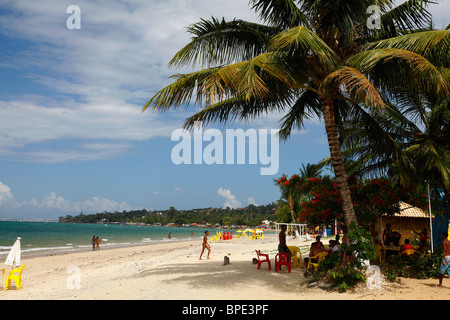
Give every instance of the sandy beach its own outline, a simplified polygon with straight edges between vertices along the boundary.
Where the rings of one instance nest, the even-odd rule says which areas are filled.
[[[22,289],[16,291],[14,284],[12,290],[0,290],[0,300],[171,300],[399,300],[450,299],[450,279],[444,278],[443,288],[436,287],[437,279],[422,280],[408,279],[401,279],[401,284],[393,284],[383,281],[380,289],[369,289],[365,284],[350,292],[341,293],[308,286],[311,278],[304,278],[304,269],[295,268],[289,274],[285,268],[278,273],[274,273],[274,259],[277,247],[276,235],[267,235],[264,239],[257,240],[237,239],[219,242],[210,242],[212,249],[210,259],[199,260],[201,249],[201,240],[177,242],[67,254],[23,259],[22,264],[26,264],[22,277]],[[267,264],[263,264],[259,271],[251,259],[256,258],[255,248],[270,254],[272,265],[272,271],[268,271]],[[304,257],[309,244],[290,239],[288,245],[301,245]],[[224,265],[224,256],[230,257],[230,264]]]

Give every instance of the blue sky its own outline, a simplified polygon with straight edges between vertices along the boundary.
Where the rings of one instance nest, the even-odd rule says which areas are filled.
[[[167,63],[177,51],[190,40],[185,28],[201,18],[220,17],[258,21],[245,0],[126,0],[81,1],[69,0],[11,1],[5,0],[0,3],[0,218],[55,218],[69,214],[138,209],[166,209],[172,206],[178,209],[231,206],[238,207],[250,204],[266,204],[279,199],[279,192],[271,180],[285,173],[290,175],[298,171],[302,163],[316,162],[329,155],[323,124],[315,119],[307,123],[306,130],[294,133],[289,141],[280,143],[279,172],[273,176],[260,176],[260,165],[174,165],[171,160],[171,150],[178,143],[171,141],[171,135],[191,113],[183,109],[163,113],[141,112],[142,106],[157,90],[170,83],[169,75],[187,70],[167,69]],[[236,123],[233,128],[277,128],[280,115],[275,113],[248,125]],[[69,30],[66,25],[68,15],[65,9],[74,3],[81,8],[81,30]],[[441,3],[433,9],[437,28],[445,25],[449,10],[449,3]],[[221,130],[229,128],[216,123],[208,127]]]

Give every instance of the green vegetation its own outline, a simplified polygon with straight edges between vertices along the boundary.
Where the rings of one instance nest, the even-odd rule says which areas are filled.
[[[375,249],[371,244],[371,234],[364,228],[353,223],[347,235],[349,239],[352,239],[349,245],[343,241],[342,246],[343,252],[354,252],[351,258],[348,257],[344,262],[345,255],[333,254],[322,263],[319,270],[320,274],[315,276],[323,276],[331,282],[332,287],[336,287],[341,291],[345,291],[350,288],[361,282],[365,282],[366,279],[363,273],[364,267],[364,261],[369,260],[373,260],[375,257]]]
[[[168,64],[173,67],[201,66],[202,70],[172,76],[175,81],[159,91],[145,104],[144,109],[165,111],[183,106],[188,108],[195,103],[196,113],[185,121],[185,128],[192,129],[196,121],[228,123],[236,120],[249,121],[276,111],[285,116],[280,119],[280,137],[287,140],[293,131],[303,127],[305,120],[315,117],[323,118],[330,152],[331,165],[339,194],[343,220],[347,227],[358,222],[347,181],[346,160],[342,151],[342,123],[351,120],[373,125],[369,129],[378,129],[376,113],[383,113],[387,106],[412,108],[426,101],[430,102],[430,109],[441,105],[442,111],[437,114],[437,125],[432,128],[438,130],[449,104],[444,99],[449,96],[448,71],[450,30],[431,30],[431,15],[427,10],[430,0],[409,0],[399,5],[393,0],[360,0],[356,1],[314,0],[251,0],[250,4],[261,20],[262,24],[237,20],[227,21],[212,17],[211,21],[203,19],[187,28],[192,40],[176,54]],[[426,172],[434,171],[444,177],[443,182],[448,189],[448,162],[443,148],[436,149],[436,138],[449,135],[444,129],[441,134],[413,139],[409,153],[419,151],[426,156],[418,161]],[[414,164],[399,156],[400,149],[379,149],[377,144],[376,155],[390,158],[392,164],[409,166]],[[296,205],[293,190],[285,190],[284,200],[292,221],[296,220],[294,213]],[[378,6],[380,15],[376,27],[368,23],[368,7]],[[369,135],[373,139],[379,135]],[[350,129],[356,128],[353,122]]]
[[[228,208],[224,209],[220,208],[208,208],[185,210],[178,210],[171,206],[168,210],[157,210],[149,211],[145,209],[119,212],[106,212],[86,215],[82,213],[76,216],[59,217],[59,222],[86,223],[100,223],[103,221],[110,223],[128,223],[159,224],[166,225],[170,223],[177,225],[191,224],[193,223],[226,226],[231,226],[248,225],[252,226],[259,225],[265,220],[276,220],[276,203],[258,206],[250,205],[247,207],[234,209]]]
[[[418,251],[413,255],[407,256],[393,256],[388,264],[382,265],[382,270],[388,280],[393,282],[398,280],[398,277],[403,277],[421,279],[426,279],[438,276],[439,267],[442,260],[443,250],[442,245],[440,245],[435,248],[433,253],[426,253]]]

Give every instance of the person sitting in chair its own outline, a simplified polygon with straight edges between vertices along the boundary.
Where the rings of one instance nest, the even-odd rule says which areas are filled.
[[[313,242],[311,245],[309,256],[308,258],[304,258],[304,259],[305,266],[307,266],[310,258],[312,263],[317,263],[318,261],[317,259],[311,258],[313,257],[320,253],[325,251],[324,248],[319,247],[319,246],[317,242]]]

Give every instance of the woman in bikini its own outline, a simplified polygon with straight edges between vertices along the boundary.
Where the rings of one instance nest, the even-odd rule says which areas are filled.
[[[205,231],[205,235],[203,239],[202,248],[202,250],[199,261],[200,260],[202,259],[202,256],[206,247],[207,251],[208,249],[207,259],[211,259],[209,257],[211,250],[210,246],[207,241],[208,239],[209,231]]]

